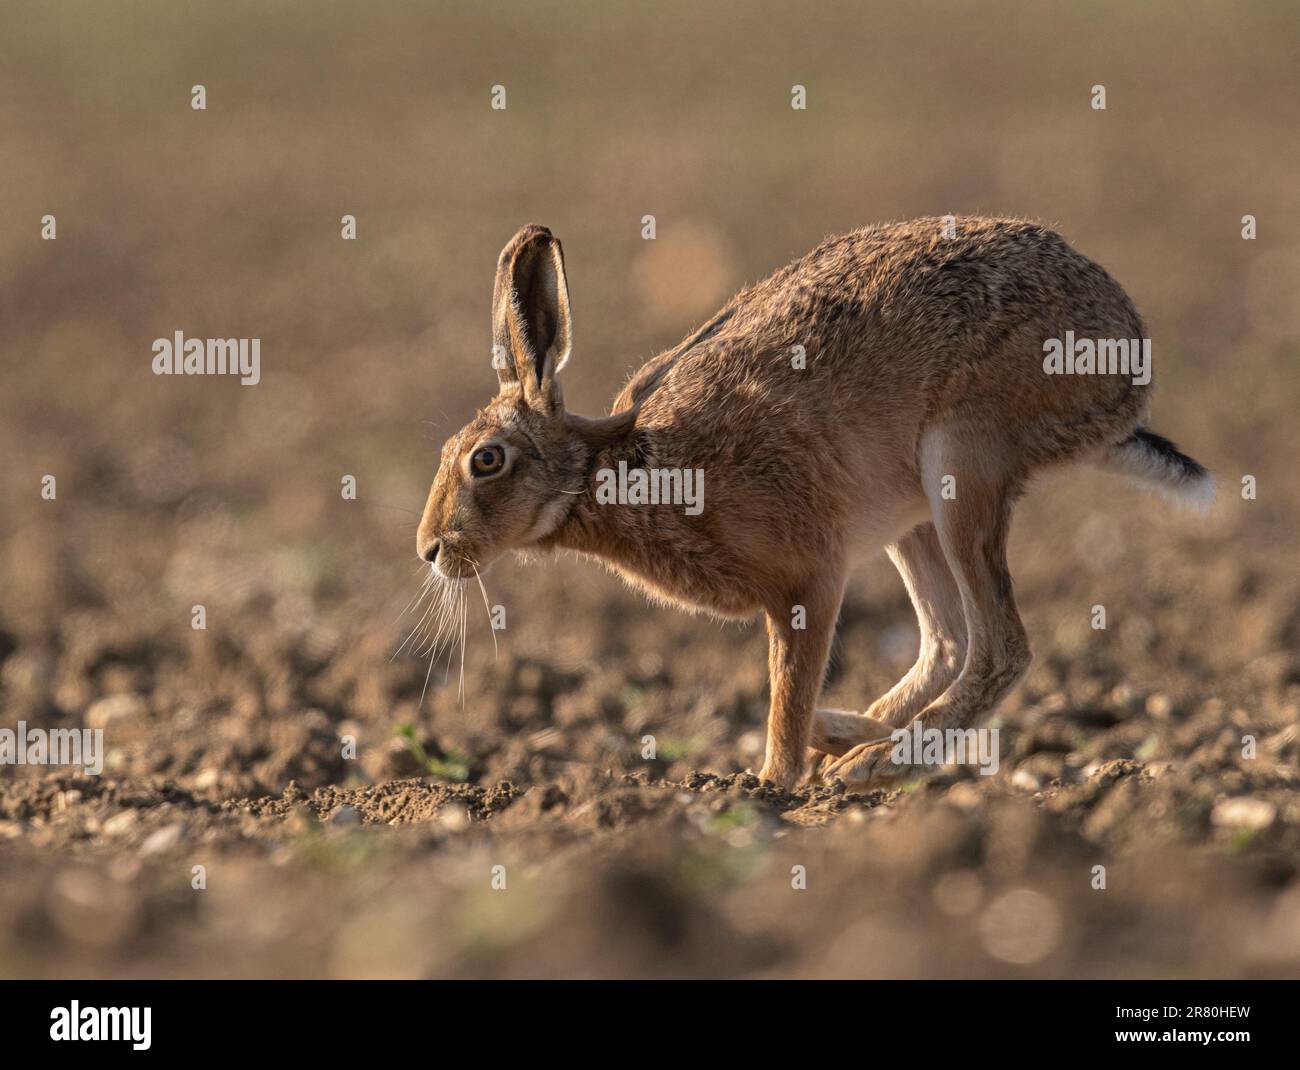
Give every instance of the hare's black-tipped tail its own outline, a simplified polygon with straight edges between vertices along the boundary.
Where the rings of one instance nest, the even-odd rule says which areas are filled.
[[[1214,498],[1215,490],[1212,474],[1197,461],[1181,452],[1174,443],[1160,435],[1139,428],[1124,440],[1108,448],[1099,459],[1102,467],[1131,477],[1184,504],[1203,512],[1208,509]]]

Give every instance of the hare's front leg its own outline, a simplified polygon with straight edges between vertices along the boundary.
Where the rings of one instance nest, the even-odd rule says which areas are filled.
[[[843,575],[838,572],[832,576],[824,576],[785,603],[774,603],[767,608],[767,628],[769,640],[769,672],[771,696],[765,760],[759,775],[789,791],[804,775],[815,707],[822,685],[843,591]]]
[[[922,475],[943,554],[960,592],[967,634],[965,659],[958,678],[914,717],[925,729],[963,729],[980,721],[1023,675],[1030,661],[1027,637],[1016,607],[1005,553],[1011,510],[1022,476],[1010,460],[996,467],[994,457],[1013,458],[1017,453],[1006,444],[990,443],[971,428],[946,428],[929,432],[922,447]],[[822,776],[837,776],[854,785],[901,776],[916,770],[893,764],[894,743],[863,743],[823,767]],[[956,497],[943,497],[938,489],[949,476]]]

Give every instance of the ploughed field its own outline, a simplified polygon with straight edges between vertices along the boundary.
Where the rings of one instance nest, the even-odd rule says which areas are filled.
[[[5,723],[102,728],[105,770],[97,777],[50,767],[5,768],[0,790],[0,963],[9,975],[513,976],[518,975],[1284,975],[1300,965],[1300,818],[1294,592],[1202,550],[1204,575],[1191,587],[1201,521],[1161,521],[1161,506],[1125,489],[1112,509],[1136,543],[1103,572],[1058,572],[1063,525],[1031,498],[1016,545],[1021,598],[1039,656],[1029,677],[992,723],[1000,742],[997,773],[951,767],[893,790],[852,793],[837,784],[782,793],[756,781],[766,709],[762,629],[720,626],[651,607],[582,561],[494,570],[517,591],[494,657],[485,611],[469,619],[463,700],[457,654],[436,668],[419,711],[427,664],[407,656],[388,661],[405,632],[377,610],[352,627],[343,595],[295,593],[282,573],[253,578],[209,608],[206,631],[144,607],[127,617],[77,600],[43,634],[4,630]],[[916,636],[904,594],[886,565],[867,567],[845,608],[827,700],[846,706],[874,694],[905,668]],[[1205,659],[1223,637],[1192,590],[1217,597],[1238,634],[1259,637],[1239,664],[1219,669]],[[1108,629],[1091,629],[1089,588],[1107,591]],[[1104,499],[1109,479],[1082,476]],[[120,557],[148,556],[135,542]]]

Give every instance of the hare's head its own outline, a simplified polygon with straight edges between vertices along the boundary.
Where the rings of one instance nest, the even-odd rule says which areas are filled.
[[[572,349],[570,308],[561,245],[546,228],[531,224],[521,229],[502,251],[498,264],[492,308],[493,360],[501,389],[494,400],[446,443],[417,534],[417,552],[442,578],[465,579],[507,550],[526,548],[546,538],[563,522],[584,480],[589,449],[566,416],[558,376]]]

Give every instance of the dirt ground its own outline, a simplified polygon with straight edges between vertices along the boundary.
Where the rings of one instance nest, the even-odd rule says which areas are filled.
[[[0,728],[102,728],[107,755],[101,776],[65,767],[0,766],[0,975],[15,977],[1297,976],[1300,972],[1300,595],[1295,415],[1300,409],[1299,41],[1285,5],[1018,6],[684,5],[635,13],[582,3],[557,14],[386,3],[301,24],[287,13],[132,3],[116,13],[69,2],[6,16],[0,40],[0,455]],[[1125,284],[1153,332],[1157,389],[1152,425],[1216,471],[1220,501],[1204,519],[1083,468],[1046,475],[1018,509],[1010,560],[1036,661],[997,716],[1002,764],[993,777],[953,767],[887,792],[818,785],[786,794],[757,782],[767,705],[764,634],[651,606],[591,561],[502,562],[484,579],[507,624],[493,636],[482,601],[471,603],[464,652],[436,666],[399,648],[424,608],[402,613],[423,582],[413,536],[441,443],[492,393],[486,321],[495,253],[521,222],[546,222],[564,240],[578,336],[565,396],[576,411],[599,413],[632,368],[688,331],[732,292],[833,233],[875,220],[948,212],[1014,213],[1054,225]],[[918,637],[903,585],[881,555],[862,558],[845,603],[823,704],[862,710],[909,667]],[[262,383],[154,377],[149,343],[175,332],[262,338]],[[793,83],[810,87],[806,114],[788,107]],[[342,214],[357,215],[358,241],[340,240]],[[487,105],[495,83],[510,91],[506,112]],[[1107,111],[1088,106],[1094,84],[1108,85]],[[207,85],[208,109],[190,109],[193,84]],[[40,240],[44,214],[57,216],[57,240]]]

